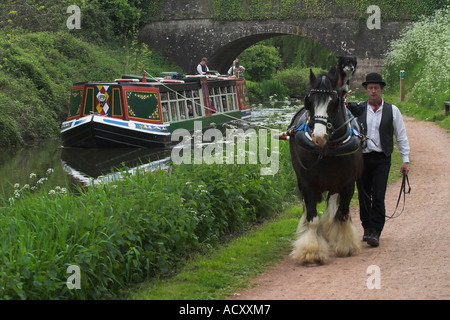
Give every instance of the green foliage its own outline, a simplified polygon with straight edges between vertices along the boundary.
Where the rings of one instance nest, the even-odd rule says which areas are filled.
[[[226,299],[235,291],[244,287],[249,283],[251,278],[264,270],[276,261],[281,259],[283,255],[289,254],[290,245],[293,239],[301,212],[301,206],[292,206],[273,221],[269,221],[233,240],[228,244],[206,254],[198,255],[191,260],[174,277],[159,279],[154,279],[139,285],[138,290],[130,290],[130,299],[137,300],[193,300]]]
[[[246,0],[242,1],[238,0],[212,0],[212,18],[221,21],[246,20],[257,20],[280,19],[306,18],[309,17],[323,17],[326,10],[325,3],[317,0],[305,0],[301,1],[297,0],[280,0],[276,1],[270,0]]]
[[[282,64],[284,68],[294,68],[317,67],[327,69],[331,66],[337,64],[337,59],[333,53],[318,43],[310,39],[298,36],[288,35],[273,38],[264,41],[263,44],[273,46],[279,49],[282,60]]]
[[[309,81],[310,68],[296,69],[293,68],[280,71],[276,74],[275,78],[288,89],[287,93],[289,97],[302,98],[305,96],[308,91],[310,86]],[[317,74],[326,71],[319,68],[312,68],[315,74]]]
[[[245,78],[251,81],[261,81],[271,79],[275,73],[281,62],[281,59],[278,50],[274,47],[258,44],[249,48],[243,52],[240,56],[240,62],[246,69]]]
[[[33,32],[42,31],[55,31],[67,29],[66,22],[69,16],[66,12],[69,5],[76,5],[80,7],[81,13],[81,30],[72,31],[78,34],[82,34],[87,38],[94,40],[112,41],[118,35],[127,36],[132,33],[134,28],[140,27],[144,24],[151,18],[157,16],[161,10],[164,3],[164,0],[60,0],[56,1],[52,0],[26,0],[22,1],[10,0],[2,0],[0,7],[0,27],[5,28],[22,28]]]
[[[0,200],[0,227],[3,231],[0,235],[0,299],[84,299],[115,298],[125,286],[143,279],[169,273],[193,253],[199,250],[215,246],[225,234],[241,229],[249,223],[271,216],[281,209],[282,201],[296,187],[290,168],[288,144],[281,147],[280,170],[275,176],[260,176],[261,165],[185,165],[174,168],[173,174],[162,171],[151,174],[138,174],[113,183],[90,188],[79,195],[64,192],[28,194],[22,187],[20,198],[13,201]],[[81,270],[81,290],[69,290],[65,284],[69,276],[66,272],[68,265],[78,265]]]
[[[312,40],[296,36],[282,36],[266,40],[255,46],[249,48],[240,55],[241,61],[246,68],[246,75],[247,83],[250,95],[252,101],[269,101],[270,97],[275,95],[280,99],[288,97],[302,98],[305,94],[309,87],[309,68],[311,67],[317,72],[327,71],[333,65],[337,63],[336,57],[327,49]],[[267,61],[271,61],[275,68],[275,63],[280,63],[276,67],[277,71],[272,67],[272,71],[266,72],[267,76],[263,76],[255,77],[263,67],[269,65],[263,59]],[[267,50],[269,47],[275,53],[274,49],[279,53],[276,58],[271,58],[270,54],[264,55],[259,52]]]
[[[416,22],[410,27],[406,29],[401,38],[391,44],[391,49],[387,55],[385,68],[383,72],[387,82],[392,87],[388,88],[389,92],[399,91],[399,70],[405,70],[407,97],[408,101],[416,103],[422,107],[443,112],[443,102],[450,99],[450,75],[448,71],[450,68],[450,57],[449,53],[450,43],[450,26],[448,22],[450,19],[450,6],[445,9],[439,10],[432,16]]]
[[[371,0],[331,0],[327,1],[311,0],[247,0],[243,1],[237,0],[213,0],[211,10],[213,18],[221,21],[244,20],[292,19],[305,18],[331,18],[337,16],[336,12],[354,18],[368,18],[367,9],[370,5],[376,5],[380,7],[382,14],[382,19],[386,21],[398,19],[416,19],[423,15],[430,15],[437,9],[442,8],[446,5],[450,4],[449,0],[379,0],[375,3]]]
[[[106,81],[117,78],[131,71],[141,74],[144,68],[154,74],[159,74],[162,70],[167,71],[169,66],[158,53],[152,52],[144,45],[138,42],[135,36],[131,38],[130,45],[125,50],[118,46],[97,46],[84,41],[65,31],[57,32],[47,32],[23,33],[23,30],[0,31],[0,109],[2,116],[0,120],[0,128],[4,129],[5,134],[0,135],[0,146],[7,146],[21,144],[28,141],[58,136],[60,122],[66,118],[70,89],[73,83],[88,80]],[[177,71],[181,69],[169,67]]]
[[[251,101],[255,102],[258,101],[271,101],[275,99],[278,100],[283,100],[288,94],[288,88],[278,81],[273,79],[268,80],[264,80],[260,82],[254,82],[248,81],[247,84]]]

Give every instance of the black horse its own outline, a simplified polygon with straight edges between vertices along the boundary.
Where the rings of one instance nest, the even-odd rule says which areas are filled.
[[[349,256],[359,252],[360,244],[358,233],[351,221],[349,213],[349,205],[354,193],[355,181],[362,175],[363,163],[361,148],[361,140],[356,123],[344,105],[342,97],[337,90],[339,77],[338,73],[334,74],[323,74],[316,77],[311,69],[310,74],[310,83],[311,89],[305,100],[305,105],[293,118],[290,125],[291,136],[290,141],[291,160],[297,177],[297,184],[303,200],[303,214],[297,230],[298,238],[295,242],[291,257],[304,264],[316,263],[323,264],[328,260],[328,243],[337,256]],[[322,195],[328,191],[327,207],[320,221],[317,212],[316,205],[322,201]]]

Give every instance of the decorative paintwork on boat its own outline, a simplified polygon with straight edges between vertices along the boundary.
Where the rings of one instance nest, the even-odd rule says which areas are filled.
[[[64,147],[164,147],[171,143],[171,135],[173,131],[179,128],[194,130],[194,121],[202,121],[202,127],[206,128],[214,124],[220,124],[240,119],[249,119],[251,114],[245,80],[236,78],[211,75],[205,76],[183,76],[173,73],[167,73],[164,78],[156,78],[148,79],[144,77],[125,75],[120,79],[109,82],[82,82],[74,84],[72,88],[67,119],[61,126],[61,134]]]

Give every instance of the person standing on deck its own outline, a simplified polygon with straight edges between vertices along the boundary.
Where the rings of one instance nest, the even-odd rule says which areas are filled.
[[[207,63],[207,59],[208,58],[204,57],[197,67],[197,73],[201,75],[206,74],[209,70],[208,66],[206,65]]]

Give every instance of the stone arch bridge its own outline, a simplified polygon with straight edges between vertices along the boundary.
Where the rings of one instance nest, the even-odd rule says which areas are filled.
[[[335,17],[327,19],[315,19],[311,18],[290,20],[232,21],[224,22],[211,19],[207,0],[165,0],[165,6],[163,10],[167,13],[165,20],[152,22],[143,27],[140,31],[140,38],[152,48],[161,51],[168,60],[181,67],[188,73],[195,73],[196,68],[202,57],[208,57],[208,67],[212,70],[217,70],[221,73],[225,74],[235,58],[246,49],[257,42],[273,37],[285,35],[296,35],[314,40],[327,48],[337,56],[342,55],[355,55],[358,59],[358,71],[354,78],[355,85],[363,80],[366,73],[380,70],[384,63],[384,54],[388,48],[390,41],[397,38],[405,25],[405,21],[395,22],[382,22],[380,28],[368,29],[366,21],[354,20],[343,17]]]

